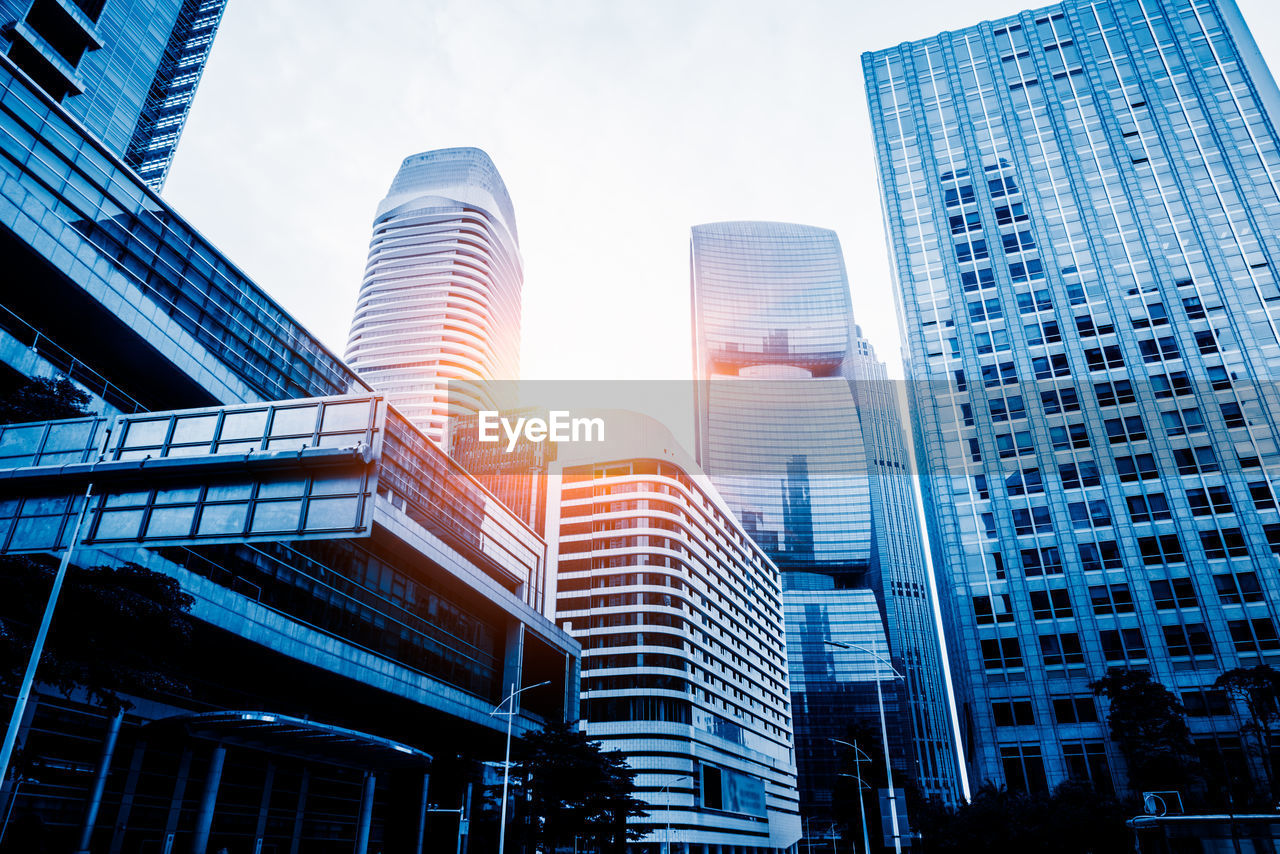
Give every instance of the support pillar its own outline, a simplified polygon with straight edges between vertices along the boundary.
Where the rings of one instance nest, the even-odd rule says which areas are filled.
[[[304,828],[305,809],[308,794],[310,774],[308,766],[304,766],[302,770],[299,785],[299,789],[289,850],[289,854],[299,854],[301,840]]]
[[[415,854],[422,854],[425,838],[428,804],[430,773],[423,775],[421,803],[418,821],[418,826],[417,841],[415,849]]]
[[[124,714],[122,709],[109,720],[107,733],[102,752],[89,793],[77,854],[89,854],[91,842],[105,787]]]
[[[504,650],[499,698],[505,695],[511,685],[519,689],[523,684],[522,675],[525,628],[524,622],[512,621],[507,627]],[[519,709],[519,696],[511,701],[515,709]]]
[[[196,819],[195,828],[190,854],[207,854],[207,850],[222,771],[225,759],[226,749],[223,745],[217,744],[211,754],[200,804]]]
[[[185,791],[189,778],[192,753],[189,747],[184,747],[179,761],[179,765],[172,792],[166,818],[164,836],[162,842],[162,854],[172,854],[172,844],[170,840],[175,839],[185,797]]]
[[[125,835],[130,817],[133,802],[146,748],[145,740],[139,740],[134,746],[125,785],[114,826],[112,837],[109,849],[110,854],[121,854]]]
[[[367,854],[370,833],[373,804],[376,782],[376,776],[370,771],[365,771],[356,838],[354,850],[354,854]]]
[[[465,829],[462,834],[461,845],[458,854],[467,854],[470,837],[470,820],[472,803],[473,783],[468,781],[466,788],[465,798],[463,808],[463,818],[466,822]]]
[[[260,802],[254,836],[253,854],[260,854],[263,848],[266,825],[268,820],[275,772],[275,763],[269,760],[266,764],[262,796]]]

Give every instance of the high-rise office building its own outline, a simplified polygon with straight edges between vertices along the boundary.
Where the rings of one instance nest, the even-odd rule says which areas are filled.
[[[933,595],[922,552],[900,421],[884,369],[853,324],[850,290],[836,233],[808,226],[766,222],[731,222],[696,226],[692,233],[692,287],[697,458],[739,520],[782,570],[785,589],[815,596],[827,591],[833,613],[846,609],[844,589],[873,589],[883,614],[893,660],[908,679],[899,714],[910,722],[906,748],[895,760],[927,792],[954,800],[962,791]],[[851,712],[837,703],[821,702],[795,710],[802,812],[817,819],[828,815],[836,782],[833,738],[842,738]],[[794,672],[804,672],[812,697],[824,696],[816,675],[830,670],[832,657],[820,641],[839,639],[825,634],[817,639],[788,638]],[[843,676],[832,672],[828,694],[839,693]],[[806,630],[823,632],[821,621],[807,621]]]
[[[694,462],[659,422],[634,413],[600,410],[607,441],[561,444],[551,470],[547,519],[548,545],[558,553],[556,623],[583,644],[581,715],[588,735],[626,753],[638,776],[639,797],[648,803],[648,814],[633,821],[645,832],[642,850],[648,854],[677,850],[710,854],[782,852],[790,849],[800,837],[781,581],[778,569],[746,532]]]
[[[0,50],[139,174],[152,190],[162,189],[170,163],[226,5],[226,0],[0,0]]]
[[[442,445],[445,441],[449,415],[501,408],[487,393],[497,387],[484,381],[518,379],[522,272],[514,210],[504,183],[488,155],[476,148],[451,148],[406,157],[376,213],[367,268],[355,311],[347,351],[348,362],[417,426]]]
[[[1280,239],[1280,94],[1232,0],[1073,0],[863,56],[887,227],[910,354],[907,369],[945,609],[951,622],[954,669],[963,688],[965,741],[976,779],[1038,790],[1073,777],[1107,790],[1128,779],[1089,684],[1114,667],[1143,669],[1183,698],[1197,743],[1217,755],[1202,765],[1213,776],[1239,745],[1228,702],[1209,686],[1228,668],[1279,661],[1280,529],[1272,482],[1278,469],[1274,376],[1280,365]]]
[[[142,182],[140,175],[4,56],[0,58],[0,397],[27,388],[28,379],[65,376],[90,397],[90,417],[0,427],[0,572],[9,584],[27,585],[67,554],[73,568],[141,566],[173,581],[191,597],[190,648],[158,678],[126,681],[127,714],[116,716],[84,691],[64,692],[38,682],[18,728],[21,760],[0,785],[6,851],[103,851],[430,851],[459,831],[458,816],[427,812],[426,793],[448,805],[464,802],[469,783],[482,784],[485,761],[501,759],[508,725],[518,735],[576,716],[579,647],[543,613],[546,542],[482,487]],[[511,722],[491,713],[514,684],[535,687],[517,697]],[[477,809],[470,825],[480,846],[497,827]],[[29,623],[5,601],[6,621],[23,638],[35,635]],[[120,644],[151,650],[156,637],[139,630]],[[82,526],[76,527],[88,480],[94,484]],[[59,610],[49,638],[56,645],[66,610]]]

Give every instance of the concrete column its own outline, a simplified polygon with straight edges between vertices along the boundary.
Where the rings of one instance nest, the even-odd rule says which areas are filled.
[[[192,753],[189,747],[184,747],[179,763],[178,771],[176,776],[166,819],[164,840],[175,836],[180,818],[185,795],[185,790],[189,776]]]
[[[191,854],[207,854],[209,839],[226,751],[224,745],[218,744],[213,748],[197,815],[191,850]]]
[[[132,754],[128,774],[116,818],[109,850],[110,854],[120,854],[128,824],[146,747],[145,741],[140,740],[135,744]]]
[[[367,854],[370,833],[373,804],[376,782],[376,776],[370,771],[366,771],[364,777],[357,831],[354,849],[354,854]]]
[[[301,839],[303,834],[306,802],[308,793],[310,775],[308,766],[304,766],[301,773],[299,789],[289,850],[290,854],[299,854]]]
[[[507,627],[503,661],[503,669],[500,688],[501,696],[505,697],[507,691],[512,684],[517,688],[522,687],[522,673],[524,638],[525,625],[518,621],[512,621]],[[519,708],[519,695],[512,700],[515,709]]]
[[[459,848],[458,854],[467,854],[470,837],[470,822],[473,788],[473,782],[467,782],[462,818],[467,822],[466,831],[461,836],[461,844]]]
[[[418,822],[417,844],[415,850],[416,854],[422,854],[425,838],[429,791],[430,773],[423,775],[421,803]]]
[[[120,711],[110,719],[103,749],[88,796],[87,806],[77,850],[78,854],[89,854],[91,841],[117,740],[121,726],[124,712]]]
[[[264,843],[265,830],[269,814],[275,770],[275,764],[268,759],[266,765],[262,795],[260,802],[255,830],[253,854],[261,854]]]
[[[564,695],[562,711],[565,720],[573,721],[579,718],[578,708],[580,701],[580,663],[578,659],[566,653],[565,658],[565,672]]]

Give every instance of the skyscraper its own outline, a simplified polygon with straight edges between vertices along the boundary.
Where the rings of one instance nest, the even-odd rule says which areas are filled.
[[[1280,293],[1274,273],[1280,254],[1279,92],[1232,0],[1074,0],[863,56],[886,218],[910,357],[907,366],[945,608],[951,622],[955,669],[964,687],[965,738],[975,777],[1025,791],[1081,778],[1102,789],[1125,785],[1126,773],[1089,684],[1114,667],[1143,669],[1183,698],[1198,745],[1216,754],[1239,746],[1228,702],[1209,686],[1227,668],[1277,661],[1280,528],[1272,483],[1278,463],[1273,377],[1280,366]],[[1217,754],[1203,766],[1212,777],[1224,766]]]
[[[355,311],[346,356],[349,363],[417,426],[438,442],[444,442],[449,414],[499,408],[483,381],[518,379],[522,272],[514,210],[502,178],[486,153],[476,148],[451,148],[406,157],[376,213],[367,268]]]
[[[0,49],[53,98],[81,121],[102,143],[134,169],[154,191],[162,188],[227,0],[0,0],[0,33],[10,44]]]
[[[908,680],[901,713],[910,722],[908,747],[896,759],[925,791],[954,799],[961,791],[947,688],[929,578],[923,560],[901,429],[884,371],[853,324],[850,291],[838,238],[829,230],[785,223],[732,222],[694,226],[692,240],[692,284],[698,460],[747,530],[783,571],[784,588],[812,599],[826,595],[831,614],[848,612],[847,589],[873,589],[880,606],[894,662]],[[833,658],[821,641],[838,639],[825,620],[814,618],[788,629],[818,633],[814,638],[788,638],[793,673],[804,673],[805,695],[814,702],[797,705],[795,716],[802,812],[815,817],[829,815],[837,749],[829,739],[843,737],[851,710],[834,700],[850,675],[831,672]]]
[[[800,836],[781,582],[778,569],[743,529],[708,480],[660,422],[633,413],[600,410],[607,441],[561,444],[549,478],[548,542],[558,559],[556,623],[583,644],[581,715],[588,735],[626,753],[637,774],[638,796],[648,803],[648,815],[633,821],[645,834],[641,851],[739,851],[750,854],[790,850]]]

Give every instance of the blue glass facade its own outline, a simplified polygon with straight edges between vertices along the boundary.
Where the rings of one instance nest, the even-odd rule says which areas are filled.
[[[842,577],[848,587],[859,579],[869,562],[871,514],[865,463],[855,401],[843,369],[851,346],[851,311],[842,253],[834,231],[781,223],[724,223],[693,227],[692,265],[698,461],[748,530],[785,572],[794,569]]]
[[[784,588],[839,600],[861,588],[874,591],[895,663],[909,680],[895,714],[907,722],[899,763],[925,791],[951,800],[961,793],[951,711],[929,578],[922,555],[900,421],[883,365],[853,325],[849,286],[838,238],[833,231],[786,223],[734,222],[696,226],[693,230],[692,267],[698,460],[747,530],[783,570]],[[841,693],[840,677],[824,688],[815,683],[831,655],[810,655],[825,636],[812,620],[787,625],[792,672],[806,671],[815,703],[796,707],[797,744],[813,748],[841,735],[855,708],[838,709],[830,699]],[[802,814],[825,817],[835,782],[831,762],[800,760]],[[815,756],[830,756],[825,746]]]
[[[333,354],[158,197],[136,172],[5,57],[0,57],[0,254],[6,278],[0,294],[0,394],[30,378],[65,375],[90,396],[92,410],[116,424],[116,442],[141,442],[101,465],[86,435],[103,420],[42,423],[0,430],[4,490],[0,497],[0,573],[16,572],[8,552],[55,564],[90,476],[107,505],[83,536],[74,563],[113,568],[135,564],[174,579],[192,598],[191,694],[150,693],[140,698],[108,748],[102,739],[111,715],[85,700],[37,691],[22,736],[23,754],[50,771],[0,790],[15,826],[39,827],[42,839],[12,842],[19,850],[70,850],[84,833],[95,850],[136,850],[173,834],[175,850],[257,849],[351,851],[358,835],[387,850],[423,851],[424,841],[456,832],[457,822],[427,827],[421,765],[388,787],[389,775],[408,773],[397,757],[426,753],[463,759],[450,770],[433,769],[430,792],[455,804],[481,775],[480,762],[501,756],[505,721],[490,713],[514,683],[541,686],[520,696],[512,724],[518,734],[576,709],[578,646],[544,614],[545,543]],[[268,733],[267,751],[247,750],[226,727],[265,710],[263,721],[302,735],[317,749],[297,752],[285,732]],[[338,730],[359,735],[361,745],[407,741],[415,748],[360,751],[364,769],[324,744]],[[295,807],[293,821],[254,821],[273,785]],[[194,809],[182,786],[217,791],[224,757],[229,783],[218,794],[218,815]],[[85,812],[94,766],[108,769],[101,813]],[[379,411],[381,439],[368,440],[348,404]],[[107,489],[108,468],[135,467],[126,487]],[[275,470],[255,486],[243,480],[249,470]],[[483,837],[497,828],[477,817],[472,832]],[[162,468],[186,484],[148,474]],[[220,716],[213,726],[194,709]],[[322,460],[327,474],[304,470]]]
[[[807,781],[823,781],[803,794],[802,813],[812,818],[831,815],[838,774],[846,771],[843,746],[831,739],[848,740],[847,726],[854,720],[864,729],[878,733],[878,704],[875,683],[879,679],[887,710],[900,709],[904,690],[888,669],[890,649],[875,592],[868,589],[830,589],[788,590],[783,595],[793,716],[806,720],[806,729],[797,732],[795,746],[799,774]],[[891,713],[887,726],[895,774],[910,773],[903,760],[910,755],[908,717]],[[880,742],[860,746],[866,751],[880,751]],[[884,787],[884,781],[869,781],[875,786]],[[839,648],[831,643],[847,645],[849,649]]]
[[[1280,365],[1275,264],[1280,261],[1276,89],[1232,0],[1110,0],[1063,3],[863,56],[893,263],[910,354],[907,368],[954,666],[962,687],[967,755],[975,778],[1032,790],[1076,777],[1104,789],[1125,786],[1126,774],[1088,684],[1114,666],[1145,669],[1184,699],[1197,743],[1230,746],[1238,728],[1227,704],[1208,687],[1226,668],[1280,662],[1276,623],[1280,526],[1272,487],[1278,460],[1273,376]]]
[[[8,0],[0,5],[0,25],[11,38],[5,53],[55,100],[59,101],[116,155],[122,157],[154,191],[161,189],[227,0]]]

